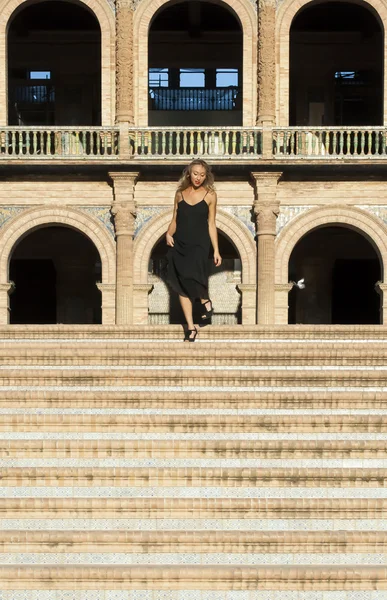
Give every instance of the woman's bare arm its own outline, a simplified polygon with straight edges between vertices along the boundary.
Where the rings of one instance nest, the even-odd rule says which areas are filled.
[[[176,192],[174,202],[174,206],[172,219],[168,228],[166,235],[166,241],[167,245],[172,247],[174,246],[174,242],[173,235],[175,234],[176,230],[176,222],[177,210],[177,206],[180,200],[180,192]]]
[[[209,215],[208,217],[209,233],[214,252],[214,262],[216,266],[220,266],[222,262],[222,259],[219,252],[218,239],[216,224],[216,216],[217,196],[215,192],[208,193],[208,197]]]

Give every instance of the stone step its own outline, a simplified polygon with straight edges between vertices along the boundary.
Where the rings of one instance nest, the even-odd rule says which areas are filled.
[[[387,458],[387,441],[321,441],[247,440],[102,440],[0,440],[0,458],[27,458],[40,459],[93,458],[97,459],[110,458],[127,458],[132,459],[153,458],[157,459],[174,458],[192,458],[207,459],[211,458],[268,459],[305,458],[342,459],[364,459]]]
[[[240,519],[246,520],[301,519],[307,522],[314,519],[350,521],[355,520],[381,520],[387,518],[387,498],[355,498],[351,497],[337,498],[330,497],[262,498],[245,497],[241,498],[221,497],[162,497],[162,489],[157,497],[31,497],[0,497],[0,517],[11,519],[27,519],[32,526],[36,519],[48,519],[57,520],[67,518],[75,520],[89,519],[114,519],[119,521],[126,519],[182,519],[186,520],[199,519],[215,519],[219,520]]]
[[[269,325],[265,326],[255,325],[233,325],[211,326],[200,328],[200,341],[215,340],[225,343],[237,343],[247,340],[258,342],[265,340],[296,340],[313,344],[320,340],[329,340],[342,341],[347,344],[372,341],[387,342],[387,325]],[[179,325],[165,325],[161,326],[149,325],[122,326],[114,325],[3,325],[0,328],[0,343],[7,340],[21,341],[52,340],[56,341],[67,340],[81,340],[97,342],[108,339],[110,343],[119,340],[125,340],[136,343],[141,340],[164,340],[173,344],[183,342],[183,328]]]
[[[256,567],[240,565],[236,566],[205,566],[172,566],[168,565],[126,566],[119,565],[109,566],[82,566],[72,565],[64,566],[42,565],[34,566],[0,565],[0,590],[26,590],[30,589],[85,590],[95,589],[102,590],[154,589],[161,590],[175,590],[180,589],[191,590],[279,590],[362,590],[387,590],[387,566],[323,566],[264,566]]]
[[[290,486],[311,487],[329,487],[348,488],[355,487],[378,488],[387,486],[387,468],[298,468],[210,467],[128,467],[27,467],[5,467],[0,470],[0,487],[28,486],[36,486],[123,487],[145,488],[154,487],[216,487],[227,488],[286,487]]]
[[[299,369],[292,367],[261,367],[217,367],[201,369],[197,367],[139,367],[134,368],[92,367],[88,368],[62,367],[45,368],[41,367],[32,368],[20,366],[16,367],[0,367],[0,386],[9,387],[15,386],[30,387],[34,386],[91,387],[101,388],[114,387],[147,387],[151,392],[152,388],[165,387],[178,391],[182,387],[196,388],[207,387],[211,389],[215,387],[236,388],[240,387],[242,392],[246,388],[254,387],[271,388],[288,386],[300,388],[317,387],[340,387],[345,388],[374,387],[387,392],[387,367],[320,367],[299,367]]]
[[[374,391],[369,388],[358,391],[330,391],[323,389],[316,391],[300,390],[296,392],[288,391],[255,390],[241,391],[217,391],[211,390],[185,391],[151,391],[114,391],[107,389],[103,391],[83,389],[79,390],[51,390],[30,388],[25,390],[0,390],[0,409],[23,409],[40,408],[97,409],[101,408],[120,409],[206,409],[210,407],[215,410],[226,409],[263,409],[276,410],[311,409],[332,410],[336,409],[383,410],[387,409],[387,391]]]
[[[0,414],[0,431],[49,432],[73,431],[78,432],[84,431],[95,432],[134,432],[151,434],[157,432],[190,433],[216,432],[237,433],[271,432],[275,433],[296,432],[326,433],[330,432],[377,433],[387,434],[387,415],[317,415],[254,415],[190,414],[176,415],[152,414]]]
[[[273,553],[372,553],[387,553],[387,532],[367,531],[356,532],[348,531],[279,531],[221,531],[217,530],[197,531],[127,531],[111,530],[89,531],[79,530],[65,531],[61,530],[39,531],[11,530],[13,531],[0,531],[0,553],[73,553],[86,552],[101,553],[105,552],[144,553],[256,553],[260,554]],[[150,555],[149,562],[153,561]]]
[[[145,365],[150,366],[197,366],[201,367],[222,366],[318,366],[355,366],[366,367],[385,366],[387,362],[387,346],[373,341],[363,344],[349,344],[332,342],[309,344],[285,341],[281,342],[256,343],[242,342],[238,344],[221,344],[210,341],[203,349],[203,344],[184,344],[177,346],[163,342],[145,343],[140,342],[132,343],[122,342],[93,344],[86,341],[81,344],[77,341],[62,342],[55,344],[32,342],[23,343],[3,342],[0,346],[0,365],[14,367],[18,366],[87,367],[103,366],[124,367]]]

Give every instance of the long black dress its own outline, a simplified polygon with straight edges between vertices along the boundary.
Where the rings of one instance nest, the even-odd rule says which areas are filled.
[[[208,299],[208,261],[210,246],[210,240],[208,224],[208,216],[209,210],[208,205],[204,198],[199,202],[193,205],[188,204],[184,199],[182,194],[182,200],[177,204],[176,230],[174,236],[174,246],[168,250],[168,279],[170,286],[180,295],[192,299]]]

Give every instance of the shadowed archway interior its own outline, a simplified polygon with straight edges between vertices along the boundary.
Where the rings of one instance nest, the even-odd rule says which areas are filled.
[[[98,21],[88,8],[76,3],[57,0],[29,4],[18,12],[11,20],[8,32],[8,124],[13,125],[101,125],[101,33]]]
[[[311,3],[302,8],[293,20],[290,32],[290,94],[289,115],[290,125],[307,126],[340,126],[383,125],[383,79],[384,35],[381,23],[369,6],[340,1],[335,2]]]
[[[352,229],[341,226],[325,226],[317,229],[305,235],[296,245],[289,260],[289,280],[297,282],[303,279],[306,288],[300,289],[295,286],[289,296],[289,324],[379,324],[381,320],[380,310],[381,299],[375,286],[382,276],[380,259],[376,250],[366,237]]]
[[[90,324],[102,322],[101,307],[101,295],[96,285],[101,279],[101,262],[99,254],[93,243],[83,234],[67,227],[47,226],[38,229],[26,235],[16,246],[11,257],[9,269],[9,279],[14,282],[15,288],[10,298],[10,322],[14,324],[53,324],[57,323],[72,324]]]

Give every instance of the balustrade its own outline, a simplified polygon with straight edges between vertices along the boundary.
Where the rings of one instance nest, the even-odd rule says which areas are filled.
[[[261,147],[262,141],[260,128],[214,128],[210,129],[198,128],[193,129],[189,128],[138,128],[132,130],[130,134],[133,155],[142,158],[155,158],[178,157],[187,158],[198,155],[219,158],[237,157],[239,158],[257,156],[261,155]]]
[[[115,158],[119,153],[119,133],[117,129],[107,128],[79,127],[75,128],[65,127],[53,127],[49,128],[39,127],[2,127],[0,131],[0,157],[25,159],[30,158],[94,158]]]
[[[176,111],[228,111],[238,109],[238,102],[240,95],[240,88],[229,86],[231,87],[210,89],[202,88],[179,88],[175,89],[160,87],[154,87],[149,89],[150,110]]]
[[[218,160],[262,160],[263,127],[205,127],[135,127],[130,129],[128,138],[121,140],[121,148],[119,127],[41,127],[7,126],[0,128],[0,159],[19,160],[41,159],[74,160],[156,160],[160,159],[187,160],[198,156]],[[271,157],[276,160],[298,160],[302,159],[323,161],[340,160],[387,160],[387,127],[373,127],[343,128],[337,127],[277,127],[264,130],[272,144],[272,155],[265,155],[265,160]]]
[[[386,142],[387,130],[382,127],[360,127],[356,128],[346,127],[310,127],[273,128],[273,153],[276,158],[307,158],[311,159],[322,158],[328,159],[335,158],[349,158],[354,159],[367,157],[376,159],[386,157]]]

